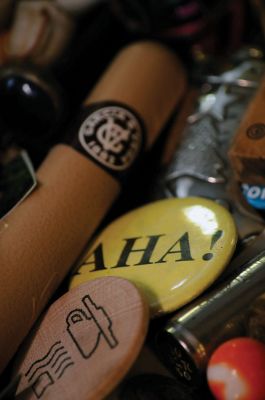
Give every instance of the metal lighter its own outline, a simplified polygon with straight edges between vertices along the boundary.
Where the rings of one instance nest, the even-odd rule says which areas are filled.
[[[247,335],[245,323],[248,308],[260,294],[264,293],[265,277],[265,249],[258,256],[241,267],[239,271],[234,271],[233,275],[228,278],[217,287],[209,290],[204,295],[181,310],[157,333],[155,340],[155,348],[160,358],[176,377],[186,384],[191,387],[199,386],[204,380],[204,375],[208,360],[212,353],[219,344],[229,339],[234,337]]]
[[[249,241],[264,229],[264,222],[260,215],[253,210],[247,203],[238,184],[233,179],[233,174],[229,164],[227,152],[243,114],[258,86],[265,69],[265,64],[262,57],[258,58],[261,54],[258,50],[250,49],[244,55],[240,54],[240,61],[234,62],[231,68],[219,75],[206,76],[200,86],[198,99],[193,114],[188,117],[182,136],[182,140],[176,149],[171,161],[161,173],[155,185],[155,198],[200,196],[212,199],[223,205],[230,210],[235,220],[238,230],[239,238],[242,244]]]

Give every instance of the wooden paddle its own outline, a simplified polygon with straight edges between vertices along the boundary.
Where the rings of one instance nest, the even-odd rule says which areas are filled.
[[[16,362],[15,375],[21,374],[21,379],[16,393],[19,399],[80,400],[100,400],[110,393],[125,375],[137,357],[143,344],[148,326],[148,308],[140,293],[129,281],[118,278],[107,277],[95,280],[80,286],[68,292],[56,301],[48,310],[23,347]]]

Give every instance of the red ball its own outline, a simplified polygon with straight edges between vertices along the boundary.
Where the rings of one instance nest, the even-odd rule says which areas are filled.
[[[229,340],[218,347],[212,355],[209,361],[207,369],[207,376],[208,384],[213,394],[217,400],[265,400],[265,345],[257,340],[245,337],[240,337]]]

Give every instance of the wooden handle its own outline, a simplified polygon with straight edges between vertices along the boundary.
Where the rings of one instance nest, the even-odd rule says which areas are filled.
[[[37,172],[39,186],[29,197],[10,213],[4,222],[6,228],[1,231],[0,254],[1,275],[0,284],[0,347],[1,351],[0,370],[4,368],[17,349],[51,296],[68,272],[104,216],[120,192],[120,183],[105,170],[93,161],[66,144],[59,144],[52,149]],[[106,100],[121,101],[136,110],[142,118],[147,129],[147,146],[152,144],[182,95],[185,87],[185,74],[175,55],[161,45],[153,43],[138,43],[127,48],[119,54],[88,98],[85,104]]]
[[[43,315],[39,324],[31,333],[19,352],[14,363],[15,375],[22,374],[16,394],[17,399],[35,400],[41,398],[52,400],[95,400],[104,399],[122,379],[126,374],[136,359],[145,339],[149,322],[148,307],[138,290],[128,281],[120,278],[106,277],[85,284],[68,292],[51,305],[47,312]]]

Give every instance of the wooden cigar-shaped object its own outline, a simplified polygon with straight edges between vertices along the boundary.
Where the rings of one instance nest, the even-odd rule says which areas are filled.
[[[242,119],[241,123],[232,143],[229,153],[229,157],[236,176],[237,180],[244,183],[257,184],[265,185],[265,115],[264,111],[265,107],[265,77],[263,77],[260,86],[248,107],[246,112]]]
[[[86,100],[80,114],[70,130],[72,137],[65,143],[56,145],[49,153],[37,172],[38,188],[6,217],[1,226],[0,255],[1,276],[0,283],[0,371],[5,367],[56,289],[68,272],[121,190],[121,180],[125,178],[141,151],[150,148],[183,94],[186,82],[184,71],[175,54],[159,43],[147,42],[135,43],[121,50]]]

